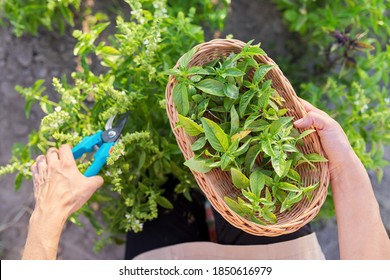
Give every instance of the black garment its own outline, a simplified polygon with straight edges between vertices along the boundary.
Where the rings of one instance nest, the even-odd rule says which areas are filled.
[[[169,188],[164,194],[174,205],[173,210],[168,210],[161,207],[158,208],[158,218],[144,223],[142,232],[136,233],[130,231],[127,235],[125,259],[131,259],[141,253],[166,246],[188,242],[205,241],[209,241],[208,227],[207,227],[205,210],[204,206],[205,200],[204,196],[199,191],[192,193],[192,202],[188,201],[183,195],[178,195],[174,193],[173,189]]]
[[[307,224],[298,230],[292,233],[274,237],[260,236],[256,236],[245,232],[233,226],[224,219],[218,212],[213,209],[215,224],[217,235],[217,243],[221,244],[232,245],[254,245],[269,244],[286,241],[292,240],[312,233],[311,229],[310,224]]]
[[[210,241],[206,219],[204,204],[206,199],[199,191],[195,191],[192,195],[193,201],[191,202],[182,196],[174,193],[173,187],[169,187],[164,195],[174,204],[174,209],[169,210],[159,207],[159,214],[158,218],[152,221],[145,222],[142,232],[137,233],[129,232],[127,236],[125,259],[131,259],[144,252],[163,247],[187,242]],[[311,226],[307,224],[296,232],[276,237],[257,236],[249,234],[229,224],[218,212],[213,209],[217,239],[217,243],[221,244],[238,245],[249,245],[268,244],[285,241],[292,240],[312,233]],[[176,185],[171,179],[166,183],[172,186]]]

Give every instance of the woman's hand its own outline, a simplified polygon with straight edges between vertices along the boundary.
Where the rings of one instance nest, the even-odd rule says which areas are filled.
[[[34,192],[36,203],[35,210],[56,214],[60,214],[67,218],[73,213],[79,209],[103,183],[102,177],[96,176],[88,178],[81,174],[76,165],[70,146],[66,145],[62,145],[58,150],[54,148],[49,149],[46,156],[42,155],[36,159],[36,163],[32,165],[31,169],[33,176]]]
[[[317,131],[323,148],[329,161],[329,168],[331,177],[333,177],[346,166],[345,161],[354,153],[346,135],[340,125],[326,113],[315,107],[308,102],[300,98],[301,103],[308,113],[301,119],[294,122],[294,125],[298,128],[306,129],[313,126]]]
[[[88,178],[81,174],[76,165],[70,146],[66,145],[62,145],[58,150],[54,148],[49,149],[46,156],[42,155],[37,157],[36,163],[32,165],[31,169],[33,176],[34,192],[36,203],[35,208],[30,219],[29,229],[25,247],[22,259],[55,259],[57,254],[58,245],[62,230],[66,220],[69,216],[80,208],[103,183],[102,177],[96,176]]]
[[[324,112],[316,108],[309,103],[301,99],[301,102],[308,113],[302,119],[298,120],[294,123],[297,128],[310,128],[312,125],[317,131],[323,148],[329,161],[330,179],[332,190],[332,196],[335,206],[338,231],[340,254],[341,259],[390,259],[390,241],[380,216],[379,207],[374,194],[369,177],[363,165],[353,150],[344,132],[339,124]]]

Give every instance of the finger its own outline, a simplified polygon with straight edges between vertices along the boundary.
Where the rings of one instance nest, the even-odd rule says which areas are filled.
[[[37,164],[35,161],[35,164],[34,162],[30,168],[30,170],[33,176],[38,173],[37,168]]]
[[[304,99],[299,97],[300,98],[298,98],[301,103],[307,112],[311,111],[316,108],[317,107],[315,107],[310,103]]]
[[[330,128],[331,124],[330,123],[329,117],[323,115],[315,111],[309,111],[306,116],[294,122],[294,124],[296,127],[304,129],[312,127],[312,126],[318,130],[324,130]]]
[[[43,160],[45,160],[45,156],[41,155],[39,155],[36,159],[34,163],[30,168],[31,172],[32,172],[32,176],[34,189],[38,186],[40,182],[39,181],[39,171],[38,167],[39,163]]]
[[[34,176],[35,173],[37,173],[37,162],[36,161],[31,165],[30,170],[33,176]]]
[[[82,175],[81,174],[82,178],[80,181],[82,187],[76,189],[77,195],[77,202],[74,206],[70,211],[70,213],[73,213],[79,209],[87,202],[97,189],[101,187],[103,184],[103,178],[100,176],[86,177]]]
[[[64,144],[66,145],[61,145],[59,149],[59,157],[62,164],[62,165],[67,166],[76,166],[76,162],[75,162],[71,147],[70,145]]]
[[[31,168],[30,169],[32,173],[33,184],[34,188],[38,185],[38,168],[36,162],[31,166]]]
[[[93,189],[93,193],[95,191],[103,185],[104,181],[102,177],[100,176],[92,176],[94,177],[89,177],[87,181],[87,188],[92,189]]]
[[[39,185],[44,184],[46,180],[47,174],[47,161],[46,157],[42,155],[37,158],[37,173],[38,171],[37,177],[38,181],[37,181]]]
[[[86,180],[85,188],[84,188],[81,190],[80,191],[84,194],[81,196],[85,197],[85,202],[82,203],[85,203],[94,193],[94,192],[102,186],[104,182],[103,178],[100,176],[94,176],[92,177],[83,177],[87,179]]]
[[[45,155],[40,155],[36,158],[36,162],[33,164],[36,165],[37,168],[39,168],[39,163],[43,162],[41,161],[46,161],[46,159]]]
[[[52,165],[57,165],[59,162],[59,157],[58,150],[55,148],[53,147],[48,149],[46,157],[47,159],[47,163],[50,167]]]
[[[301,98],[299,98],[300,101],[303,106],[307,112],[313,111],[318,113],[327,115],[326,112],[323,111],[317,108],[309,102]]]

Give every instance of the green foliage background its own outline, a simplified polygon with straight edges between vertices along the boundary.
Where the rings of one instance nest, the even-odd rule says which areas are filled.
[[[298,42],[291,45],[293,55],[281,66],[293,84],[299,95],[327,112],[340,123],[347,135],[356,153],[367,169],[375,171],[380,182],[382,178],[384,166],[389,164],[384,158],[384,147],[390,144],[390,99],[389,94],[390,30],[390,1],[345,0],[325,1],[297,0],[274,1],[281,11],[286,24],[292,32],[296,32],[299,36]],[[321,213],[327,216],[334,216],[333,205],[329,198]],[[334,31],[345,33],[341,42],[334,36]],[[372,45],[375,49],[367,48],[366,44]]]
[[[164,94],[167,77],[163,72],[173,67],[179,57],[195,45],[204,41],[203,26],[222,29],[230,1],[220,0],[216,2],[211,0],[170,1],[127,0],[132,14],[117,17],[115,22],[103,22],[99,16],[91,23],[89,32],[74,30],[73,35],[78,40],[73,53],[80,58],[82,69],[73,73],[71,79],[53,79],[53,84],[58,94],[58,103],[46,97],[42,81],[38,81],[30,88],[16,88],[26,99],[26,116],[37,101],[47,116],[43,118],[40,130],[30,133],[28,145],[15,145],[10,164],[0,168],[0,174],[16,173],[16,189],[20,186],[23,179],[32,177],[29,170],[35,156],[46,151],[48,147],[65,143],[76,144],[82,137],[100,130],[111,114],[130,110],[130,117],[123,136],[102,172],[106,184],[78,214],[86,215],[102,237],[96,249],[115,238],[117,233],[130,230],[140,231],[144,222],[157,217],[157,205],[171,208],[171,203],[164,198],[164,191],[161,187],[171,173],[180,180],[175,190],[189,197],[190,189],[195,186],[191,173],[183,164],[184,160],[171,132],[165,110]],[[275,1],[275,5],[281,12],[286,24],[296,38],[290,45],[290,56],[275,59],[294,86],[298,94],[327,112],[339,122],[346,132],[355,151],[366,167],[377,172],[378,178],[382,178],[382,169],[387,163],[383,158],[384,147],[390,143],[389,85],[390,35],[389,1],[339,0],[332,1],[292,0]],[[2,2],[0,10],[2,24],[10,24],[17,36],[27,33],[38,34],[41,27],[63,32],[66,25],[74,26],[75,18],[83,16],[83,1],[78,0],[44,1],[28,1],[10,0]],[[98,36],[110,25],[116,25],[115,32],[105,40]],[[90,60],[103,64],[105,71],[95,74],[90,65]],[[331,202],[323,207],[322,214],[329,216],[333,215]],[[90,163],[86,160],[79,163],[80,170],[85,170]],[[103,222],[96,220],[96,210],[103,214]],[[77,214],[71,220],[77,223]]]

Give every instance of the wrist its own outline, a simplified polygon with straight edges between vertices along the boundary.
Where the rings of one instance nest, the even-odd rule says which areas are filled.
[[[342,154],[344,159],[336,165],[330,165],[329,167],[331,182],[332,184],[345,182],[345,180],[351,179],[355,177],[364,176],[368,176],[363,165],[358,157],[355,153],[352,148],[346,149]]]
[[[58,246],[63,227],[66,221],[66,217],[62,215],[57,215],[54,213],[49,213],[46,211],[39,210],[37,207],[33,212],[31,216],[29,225],[28,234],[22,259],[54,259],[56,258]]]
[[[66,217],[62,215],[54,213],[49,213],[45,211],[42,211],[35,209],[32,214],[30,219],[29,226],[29,234],[31,233],[33,235],[37,242],[41,243],[43,246],[52,247],[57,247],[64,225],[66,221]]]
[[[59,227],[64,225],[67,219],[67,217],[64,213],[57,211],[48,210],[45,208],[41,208],[43,207],[36,206],[30,218],[30,225],[35,224],[43,225],[51,227],[55,227],[53,226]]]

